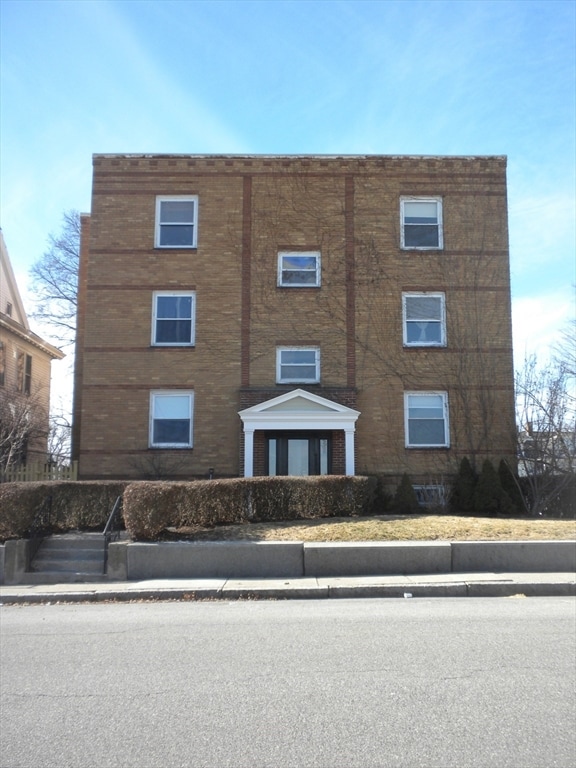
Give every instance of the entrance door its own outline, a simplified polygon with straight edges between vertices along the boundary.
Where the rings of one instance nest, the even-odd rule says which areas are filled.
[[[268,476],[278,475],[302,476],[331,474],[331,436],[321,433],[272,433],[268,438]]]

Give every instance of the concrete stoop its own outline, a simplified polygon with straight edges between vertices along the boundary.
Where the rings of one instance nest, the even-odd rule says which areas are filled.
[[[30,570],[26,572],[26,582],[34,584],[80,583],[101,582],[105,577],[103,572],[104,566],[104,540],[101,533],[70,533],[50,536],[44,539],[31,565]]]

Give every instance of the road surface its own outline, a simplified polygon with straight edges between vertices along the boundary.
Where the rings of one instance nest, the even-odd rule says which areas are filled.
[[[575,602],[573,598],[459,599],[424,599],[258,602],[197,602],[22,606],[0,608],[1,646],[0,768],[524,768],[575,768]]]

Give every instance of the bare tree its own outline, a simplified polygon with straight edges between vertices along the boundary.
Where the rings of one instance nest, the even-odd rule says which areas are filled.
[[[47,448],[47,454],[48,462],[53,466],[65,466],[69,464],[70,460],[71,420],[61,407],[59,410],[53,410],[49,418],[49,426]]]
[[[0,404],[0,475],[10,467],[16,467],[24,465],[31,455],[35,454],[44,458],[46,450],[47,425],[48,421],[46,412],[38,396],[24,396],[16,392],[5,392]]]
[[[34,264],[30,269],[31,287],[36,299],[36,307],[30,316],[52,328],[56,339],[64,345],[70,345],[74,343],[76,331],[76,318],[80,239],[80,213],[74,209],[63,213],[62,229],[59,235],[50,235],[48,249]]]
[[[518,373],[516,382],[519,432],[518,439],[519,473],[526,484],[529,496],[528,503],[531,512],[535,515],[554,512],[559,500],[567,488],[573,484],[576,471],[576,398],[574,392],[574,377],[570,372],[568,364],[563,360],[539,367],[537,357],[533,356],[525,361],[524,366]]]

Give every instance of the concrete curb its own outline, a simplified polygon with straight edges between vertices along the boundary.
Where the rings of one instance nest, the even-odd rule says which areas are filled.
[[[43,604],[115,602],[127,601],[262,600],[314,599],[467,597],[493,597],[576,596],[576,576],[572,573],[513,574],[495,573],[464,573],[451,575],[433,574],[409,576],[272,579],[213,579],[159,580],[135,582],[89,584],[36,585],[12,587],[0,587],[0,602],[4,605],[39,603]]]

